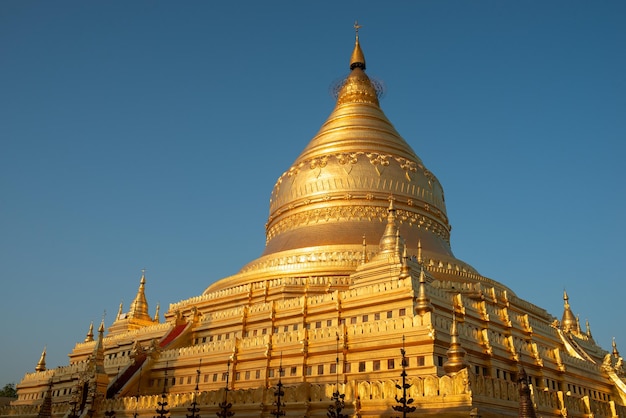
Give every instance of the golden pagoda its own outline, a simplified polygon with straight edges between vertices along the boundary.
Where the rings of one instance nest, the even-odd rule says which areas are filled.
[[[626,417],[626,377],[616,345],[610,353],[596,344],[589,330],[582,332],[565,293],[562,320],[516,295],[512,289],[482,275],[452,253],[443,187],[381,111],[376,85],[367,76],[365,58],[357,36],[349,64],[350,72],[338,91],[335,109],[303,151],[278,179],[271,194],[265,251],[235,274],[215,282],[200,295],[171,304],[162,321],[149,315],[145,291],[148,281],[142,272],[139,289],[127,313],[122,306],[105,336],[103,323],[95,340],[91,323],[86,340],[76,343],[67,366],[47,370],[43,361],[17,385],[18,399],[0,411],[0,416],[101,417],[273,417],[393,417],[397,416],[494,417]]]

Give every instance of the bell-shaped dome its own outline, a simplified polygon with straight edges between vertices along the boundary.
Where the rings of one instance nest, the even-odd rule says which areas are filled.
[[[420,239],[425,253],[437,259],[453,257],[450,246],[450,227],[446,213],[443,189],[435,176],[425,167],[420,159],[396,130],[380,108],[375,87],[365,73],[365,59],[357,38],[350,65],[351,71],[339,92],[335,108],[320,130],[292,165],[276,182],[270,199],[270,213],[266,228],[266,247],[264,256],[298,248],[336,245],[361,245],[363,235],[369,243],[377,243],[384,231],[389,199],[394,198],[401,234],[410,248],[416,248]]]
[[[319,131],[287,171],[279,177],[271,193],[269,218],[266,227],[266,247],[261,257],[245,266],[239,274],[212,285],[209,289],[214,290],[223,286],[247,283],[265,278],[289,275],[339,276],[351,274],[363,259],[363,241],[367,242],[368,252],[378,252],[378,245],[387,224],[389,201],[393,200],[399,231],[410,252],[415,254],[420,241],[425,258],[435,265],[457,266],[461,270],[476,273],[472,267],[455,258],[450,247],[450,226],[447,217],[443,190],[437,178],[425,167],[420,159],[396,130],[380,108],[376,88],[365,72],[365,59],[357,37],[350,64],[351,71],[339,91],[335,108]]]

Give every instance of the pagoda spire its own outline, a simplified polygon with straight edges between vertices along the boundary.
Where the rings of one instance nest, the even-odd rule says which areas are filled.
[[[159,318],[160,312],[160,303],[157,303],[156,308],[154,319],[154,322],[159,322],[160,320],[160,316]]]
[[[450,347],[446,352],[448,359],[443,366],[446,373],[449,374],[455,373],[466,367],[465,358],[466,353],[459,341],[455,312],[453,310],[452,315],[452,322],[450,332],[451,340]]]
[[[361,27],[356,21],[354,27],[356,32],[354,48],[350,58],[350,73],[339,91],[338,96],[337,105],[348,103],[370,103],[379,106],[378,95],[376,88],[364,71],[366,68],[366,63],[364,55],[359,42],[359,36],[358,32]]]
[[[415,306],[415,310],[419,315],[423,315],[428,312],[433,312],[433,307],[427,295],[426,286],[426,279],[423,265],[421,265],[419,280],[418,296],[416,297]]]
[[[565,332],[572,331],[576,332],[578,328],[578,322],[576,318],[571,309],[569,302],[569,298],[567,293],[564,289],[563,295],[564,303],[564,310],[561,322],[561,329]]]
[[[360,68],[364,71],[366,68],[366,64],[365,60],[364,55],[360,46],[359,39],[359,30],[363,27],[357,23],[359,21],[355,21],[354,27],[355,31],[355,46],[351,56],[350,63],[350,70],[353,70],[355,68]]]
[[[362,247],[362,251],[361,264],[365,264],[368,262],[367,251],[366,237],[367,236],[363,235]]]
[[[146,281],[145,276],[145,269],[143,269],[139,287],[136,295],[129,309],[129,318],[143,319],[144,320],[152,321],[148,311],[148,305],[147,300],[145,294],[145,285]]]
[[[123,301],[121,301],[119,305],[118,312],[116,318],[117,319],[121,319],[121,318],[123,314]]]
[[[418,264],[422,265],[423,264],[422,251],[421,240],[418,240],[417,249],[418,249],[417,256],[417,260]]]
[[[407,250],[406,246],[404,246],[402,259],[402,263],[400,275],[399,277],[402,279],[410,277],[410,269],[408,265],[408,259]]]
[[[616,345],[615,337],[613,337],[612,342],[612,353],[614,357],[614,358],[618,359],[620,356],[620,354],[617,348],[617,343]]]
[[[381,254],[382,253],[393,253],[397,252],[397,240],[398,228],[396,219],[396,210],[394,206],[394,199],[390,198],[389,208],[388,209],[387,224],[384,232],[379,244]]]
[[[98,338],[92,354],[92,360],[96,373],[104,373],[104,338],[104,317],[98,329]]]
[[[38,372],[47,370],[46,369],[46,364],[45,360],[46,354],[46,347],[44,347],[40,358],[37,364],[35,370]]]
[[[589,339],[593,339],[591,331],[590,324],[588,319],[587,318],[585,322],[586,328],[586,334]]]
[[[94,333],[93,320],[90,324],[90,326],[84,342],[90,342],[94,340]]]

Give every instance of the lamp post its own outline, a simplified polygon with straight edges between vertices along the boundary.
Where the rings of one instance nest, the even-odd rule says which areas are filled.
[[[163,391],[161,395],[161,401],[157,402],[159,407],[154,411],[159,415],[152,417],[155,418],[167,418],[167,414],[170,412],[167,408],[168,403],[166,399],[167,397],[166,393],[167,391],[167,362],[166,364]]]
[[[327,418],[347,418],[349,416],[341,413],[345,406],[345,394],[340,393],[339,388],[339,336],[337,333],[336,335],[336,389],[331,398],[332,404],[328,407]]]
[[[219,418],[227,418],[233,416],[234,412],[231,411],[232,403],[228,402],[229,380],[230,362],[230,358],[227,363],[226,382],[225,390],[224,395],[224,401],[219,404],[219,408],[220,408],[216,414]]]
[[[200,364],[198,370],[197,369],[196,384],[195,389],[193,397],[193,400],[190,408],[187,408],[190,413],[185,416],[188,418],[200,418],[200,417],[199,413],[198,415],[199,409],[197,406],[197,395],[199,388],[199,383],[200,371],[201,361],[200,359]]]
[[[279,368],[279,379],[277,385],[277,389],[274,393],[275,399],[274,405],[276,408],[270,413],[277,418],[285,415],[286,411],[283,409],[286,405],[282,402],[282,398],[284,395],[282,380],[281,379],[283,371],[282,364],[282,353],[281,356],[281,362]]]
[[[396,388],[402,390],[402,396],[400,399],[396,394],[395,398],[396,402],[400,404],[392,407],[396,412],[402,412],[402,417],[406,418],[407,413],[415,412],[416,408],[415,406],[408,406],[415,401],[411,398],[407,398],[407,389],[411,387],[412,384],[406,383],[406,379],[407,375],[406,370],[407,363],[406,359],[405,342],[405,338],[403,335],[403,342],[401,350],[402,366],[402,371],[401,375],[402,379],[402,384],[400,385],[396,384]]]

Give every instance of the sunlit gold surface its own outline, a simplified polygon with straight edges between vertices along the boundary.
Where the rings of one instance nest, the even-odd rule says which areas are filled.
[[[384,230],[389,200],[394,201],[401,234],[411,254],[416,254],[418,241],[422,242],[424,255],[436,264],[452,264],[461,270],[476,273],[472,267],[455,258],[450,247],[450,226],[446,212],[443,189],[436,177],[424,165],[421,160],[396,130],[380,108],[376,90],[364,71],[365,58],[357,39],[350,61],[351,71],[339,93],[335,108],[319,131],[287,171],[278,178],[271,195],[269,217],[266,226],[266,247],[261,258],[248,264],[245,271],[260,265],[284,264],[276,261],[288,257],[315,259],[314,271],[323,271],[327,274],[345,274],[346,266],[339,266],[328,257],[316,257],[315,254],[352,253],[360,251],[363,239],[370,243],[377,243]],[[254,279],[237,276],[211,286],[211,290],[242,284]],[[282,274],[278,268],[273,274]]]
[[[414,416],[500,418],[504,416],[541,417],[626,417],[626,373],[615,340],[610,353],[594,341],[588,324],[584,333],[565,292],[562,320],[518,296],[505,285],[482,276],[451,253],[450,230],[441,186],[381,112],[375,91],[364,72],[366,62],[357,39],[350,63],[352,69],[330,117],[289,169],[278,180],[272,192],[265,253],[236,273],[211,285],[201,294],[169,305],[163,323],[149,315],[143,273],[136,296],[125,314],[122,305],[105,338],[103,322],[94,341],[92,324],[85,340],[75,344],[66,367],[46,368],[44,352],[33,373],[27,373],[18,386],[18,398],[12,407],[0,410],[1,418],[29,417],[107,416],[152,418],[160,402],[167,401],[171,418],[189,417],[190,404],[196,401],[202,417],[215,416],[221,403],[230,402],[237,418],[270,417],[277,382],[284,384],[286,416],[327,418],[331,394],[337,391],[343,396],[349,417],[375,418],[395,416],[392,407],[402,395],[400,373],[405,371],[416,410]],[[400,348],[407,353],[405,366],[400,363]]]

